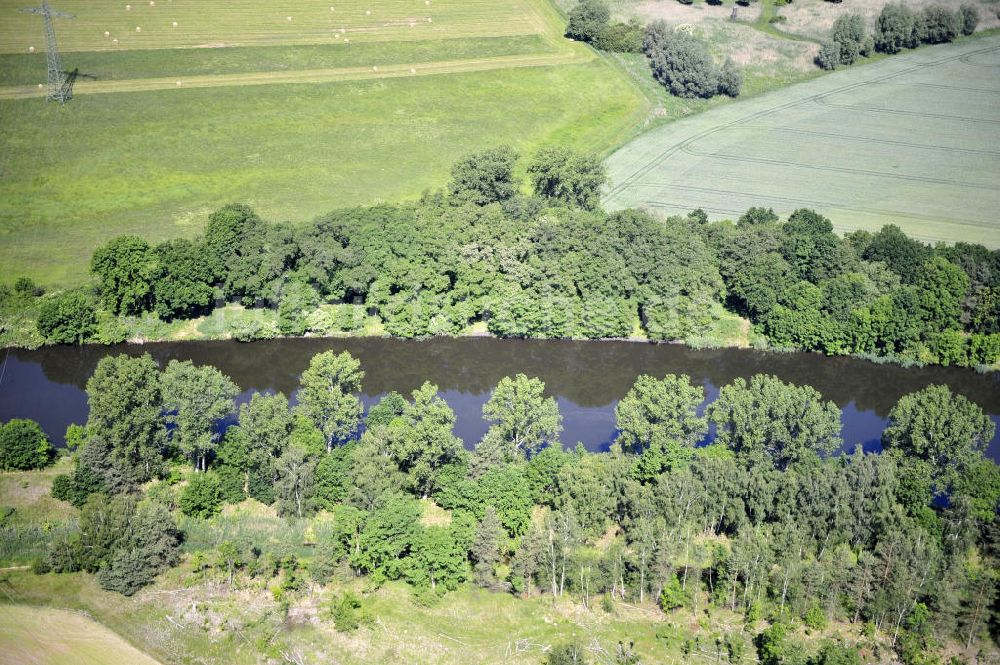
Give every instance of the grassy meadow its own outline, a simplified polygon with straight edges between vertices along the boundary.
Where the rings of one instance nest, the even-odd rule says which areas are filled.
[[[290,0],[279,7],[243,0],[229,3],[159,0],[154,4],[69,1],[53,5],[78,17],[55,24],[66,67],[97,78],[79,77],[72,102],[61,108],[37,96],[45,68],[39,18],[14,11],[24,3],[0,0],[0,49],[0,274],[5,282],[24,274],[49,287],[70,286],[85,278],[92,249],[115,235],[134,232],[154,241],[197,233],[211,211],[230,201],[247,201],[270,220],[302,222],[336,207],[404,199],[446,184],[451,162],[469,152],[506,142],[527,153],[552,142],[602,152],[627,140],[649,111],[650,102],[620,69],[562,37],[563,19],[547,0],[521,0],[501,4],[478,0],[351,0],[341,3]]]
[[[73,19],[56,19],[55,28],[62,51],[88,51],[136,49],[164,49],[229,46],[332,43],[339,42],[420,40],[459,37],[533,34],[544,30],[545,18],[536,0],[510,0],[500,3],[487,0],[286,0],[266,3],[255,0],[229,0],[222,2],[191,0],[53,0],[52,9],[76,15]],[[24,53],[33,45],[40,54],[44,45],[39,17],[17,11],[30,4],[15,0],[0,0],[0,52]]]
[[[714,218],[737,216],[751,206],[768,206],[783,214],[800,207],[814,208],[830,217],[838,230],[875,229],[892,222],[923,241],[966,241],[1000,248],[996,211],[1000,205],[1000,147],[997,142],[997,127],[1000,122],[1000,85],[994,73],[1000,64],[1000,36],[991,34],[953,44],[919,49],[720,108],[650,131],[621,148],[607,160],[613,187],[605,202],[612,208],[643,205],[674,214],[702,206]]]
[[[0,604],[0,622],[5,627],[0,636],[0,660],[10,663],[31,663],[41,665],[156,665],[157,661],[143,653],[100,624],[81,614],[64,610]]]

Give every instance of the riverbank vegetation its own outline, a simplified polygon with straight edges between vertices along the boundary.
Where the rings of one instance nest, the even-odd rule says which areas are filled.
[[[860,231],[839,237],[826,217],[802,208],[783,221],[769,209],[752,208],[734,222],[709,222],[701,210],[684,217],[659,218],[635,209],[608,214],[599,209],[598,193],[606,178],[596,158],[561,149],[543,149],[521,166],[517,152],[505,147],[471,155],[455,163],[448,192],[426,193],[418,202],[338,210],[303,226],[266,223],[247,205],[229,205],[211,214],[204,236],[152,245],[137,236],[119,236],[95,251],[91,263],[94,285],[47,295],[27,279],[1,293],[10,343],[118,343],[132,338],[163,339],[196,318],[187,331],[248,341],[282,335],[383,333],[404,338],[486,332],[502,337],[589,338],[638,338],[704,344],[729,334],[734,316],[748,317],[765,345],[910,362],[989,367],[1000,358],[1000,252],[968,243],[928,247],[889,225],[876,233]],[[524,172],[534,194],[522,194]]]
[[[997,656],[1000,467],[982,455],[995,427],[979,407],[937,385],[903,397],[890,413],[880,453],[843,452],[839,409],[812,388],[761,375],[734,381],[703,411],[704,390],[682,375],[642,376],[616,407],[617,439],[606,454],[563,447],[561,411],[541,381],[521,375],[501,379],[482,411],[489,428],[480,442],[463,442],[452,434],[455,414],[430,383],[405,396],[391,392],[365,414],[355,394],[365,371],[348,353],[323,352],[303,372],[296,407],[282,394],[255,394],[236,411],[229,380],[212,367],[114,355],[102,359],[87,386],[90,413],[84,426],[73,426],[74,451],[50,486],[63,508],[23,515],[41,496],[4,511],[4,564],[31,564],[50,602],[59,603],[59,581],[90,572],[103,589],[138,597],[148,621],[167,618],[203,639],[221,622],[242,625],[252,635],[272,634],[260,647],[267,653],[296,647],[302,617],[365,646],[382,638],[376,617],[386,593],[412,598],[417,614],[469,602],[469,588],[527,603],[528,612],[572,609],[575,628],[546,632],[545,652],[519,654],[528,663],[575,649],[594,662],[707,661],[789,663],[872,662],[936,663]],[[145,588],[166,572],[165,583],[206,601],[152,608]],[[21,473],[0,475],[5,500],[30,484]],[[644,615],[642,622],[615,624],[609,638],[608,619],[628,607]],[[234,592],[246,600],[242,609],[222,599]],[[454,657],[472,645],[448,644]],[[241,644],[234,632],[214,638]],[[32,594],[18,581],[17,598]]]

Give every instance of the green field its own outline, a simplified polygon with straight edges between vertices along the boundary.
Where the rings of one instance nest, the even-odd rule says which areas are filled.
[[[544,30],[544,18],[534,0],[508,0],[504,3],[481,0],[287,0],[281,2],[180,0],[54,0],[53,9],[76,15],[74,19],[56,19],[55,28],[63,51],[79,51],[261,45],[330,43],[432,39],[445,39],[458,36],[489,36],[530,34]],[[19,8],[32,5],[19,0],[0,0],[0,52],[21,53],[33,46],[41,53],[43,44],[39,17],[18,12]]]
[[[640,136],[607,160],[613,185],[605,200],[608,207],[646,206],[673,214],[701,207],[715,218],[734,218],[751,206],[768,206],[783,214],[800,207],[811,207],[830,217],[838,230],[875,229],[887,223],[899,224],[908,234],[926,241],[969,241],[1000,248],[1000,186],[1000,37],[995,34],[959,43],[922,49],[833,74],[667,125]]]
[[[465,153],[507,142],[528,153],[549,142],[600,152],[625,140],[649,110],[647,98],[620,71],[585,47],[562,39],[563,20],[548,0],[496,3],[485,0],[379,0],[338,3],[290,0],[277,7],[247,0],[223,3],[165,0],[132,4],[67,0],[54,5],[79,16],[56,24],[66,67],[97,78],[79,77],[72,102],[61,108],[40,98],[37,83],[45,76],[40,19],[16,11],[24,2],[0,2],[0,174],[0,276],[7,282],[24,273],[49,286],[69,286],[84,278],[92,249],[118,233],[138,233],[153,241],[197,233],[210,211],[230,201],[247,201],[270,220],[302,222],[336,207],[409,198],[446,183],[451,162]],[[122,36],[117,46],[110,45],[103,30]],[[133,23],[144,28],[139,34],[120,32]],[[231,48],[189,48],[224,43]]]
[[[5,628],[0,633],[0,662],[42,665],[156,665],[156,661],[127,643],[123,639],[100,624],[78,613],[55,609],[0,604],[0,624]]]

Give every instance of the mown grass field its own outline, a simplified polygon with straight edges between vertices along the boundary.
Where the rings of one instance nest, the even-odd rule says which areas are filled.
[[[5,627],[0,633],[0,662],[41,665],[156,665],[157,661],[143,653],[100,624],[80,614],[64,610],[0,604],[0,623]]]
[[[62,108],[41,99],[37,87],[45,72],[39,17],[15,12],[24,3],[0,2],[0,214],[0,278],[9,282],[23,273],[50,287],[70,286],[85,279],[92,249],[118,233],[137,233],[153,241],[198,233],[211,211],[230,201],[247,201],[272,221],[304,221],[336,207],[404,199],[446,184],[451,163],[463,154],[506,142],[528,154],[544,144],[563,144],[601,152],[624,141],[647,113],[651,103],[625,75],[584,46],[562,38],[563,20],[548,0],[495,3],[484,0],[353,0],[343,3],[290,0],[279,6],[245,0],[224,3],[175,0],[135,3],[71,0],[53,6],[78,15],[55,25],[66,67],[97,78],[78,78],[73,101]],[[223,42],[228,48],[190,48]]]
[[[500,3],[487,0],[288,0],[282,2],[179,0],[53,0],[52,9],[76,15],[74,19],[56,19],[55,30],[63,51],[76,51],[324,43],[442,39],[455,37],[533,34],[544,29],[544,19],[535,0],[508,0]],[[39,53],[44,45],[39,17],[17,11],[32,4],[16,0],[0,0],[0,52],[22,53],[34,45]]]
[[[895,222],[911,235],[926,241],[969,241],[1000,248],[1000,187],[1000,49],[1000,36],[992,34],[954,44],[919,49],[726,106],[650,131],[621,148],[607,160],[613,185],[605,201],[609,207],[646,206],[673,214],[701,207],[715,218],[734,218],[751,206],[768,206],[783,214],[805,206],[827,214],[839,230],[874,229]]]

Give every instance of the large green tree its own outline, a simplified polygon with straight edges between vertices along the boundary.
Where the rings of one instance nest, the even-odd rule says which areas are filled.
[[[346,351],[339,354],[328,351],[314,356],[301,378],[301,388],[298,394],[299,409],[312,420],[325,437],[328,451],[337,443],[343,443],[355,434],[360,424],[362,406],[359,398],[354,394],[360,390],[364,373],[360,368],[360,362]]]
[[[668,374],[662,380],[642,374],[615,409],[616,422],[619,433],[617,443],[626,451],[642,455],[639,474],[646,479],[651,479],[667,468],[689,459],[695,446],[708,432],[707,418],[697,416],[697,410],[705,397],[704,388],[692,386],[689,376]]]
[[[567,148],[549,147],[538,151],[528,165],[527,170],[535,191],[540,196],[555,200],[569,206],[592,210],[599,206],[600,189],[607,181],[606,169],[596,155],[578,153]]]
[[[393,420],[385,430],[383,446],[388,455],[407,476],[408,484],[420,496],[427,497],[435,487],[438,475],[442,467],[456,459],[463,449],[461,441],[452,432],[455,422],[455,414],[445,401],[437,395],[438,387],[426,381],[422,386],[414,391],[412,402],[408,403],[401,416]]]
[[[234,398],[239,394],[239,389],[232,380],[210,365],[196,366],[190,361],[171,360],[162,374],[162,387],[164,407],[168,412],[168,421],[175,426],[174,436],[181,450],[192,458],[196,469],[206,470],[208,456],[213,451],[220,436],[218,423],[235,410]]]
[[[303,446],[289,445],[275,463],[277,474],[275,485],[277,499],[276,504],[280,515],[292,515],[299,518],[307,516],[314,511],[315,505],[313,497],[314,493],[316,461]]]
[[[510,146],[501,146],[496,148],[467,155],[453,164],[449,186],[449,194],[455,202],[470,202],[480,206],[511,199],[518,193],[519,183],[513,173],[518,159],[518,153]]]
[[[928,462],[940,490],[946,490],[964,473],[979,461],[995,431],[995,425],[980,407],[961,395],[953,394],[947,386],[931,385],[925,389],[903,396],[890,412],[888,425],[883,432],[882,443],[887,450],[896,451],[906,456]]]
[[[176,317],[189,318],[208,311],[212,303],[214,292],[212,285],[214,278],[213,264],[203,244],[180,238],[164,242],[155,248],[158,270],[153,286],[153,298],[155,310],[160,317],[168,321]]]
[[[161,375],[157,365],[147,353],[137,358],[120,355],[102,358],[87,384],[89,411],[87,431],[91,438],[85,449],[93,447],[95,455],[100,445],[107,453],[104,468],[92,469],[97,472],[121,474],[121,490],[135,489],[138,484],[150,479],[159,468],[166,441],[166,431],[162,417],[163,403],[161,388]],[[113,489],[116,484],[109,483],[109,489]],[[101,443],[94,446],[96,439]]]
[[[731,448],[738,453],[754,456],[766,455],[780,468],[814,454],[830,454],[841,446],[841,410],[831,401],[824,402],[820,393],[810,386],[797,386],[785,383],[776,377],[767,375],[754,375],[749,382],[741,378],[722,388],[718,399],[708,407],[708,417],[717,427],[718,442]]]
[[[254,392],[249,402],[242,404],[239,409],[238,424],[228,429],[219,449],[219,457],[222,464],[236,471],[240,496],[273,497],[274,460],[281,455],[288,446],[293,426],[293,419],[287,399],[283,394],[267,395]]]
[[[540,380],[519,373],[514,378],[508,377],[502,378],[483,407],[483,418],[492,424],[480,446],[495,447],[499,462],[510,462],[525,455],[530,456],[538,452],[544,445],[555,443],[562,428],[562,418],[555,399],[544,395],[545,384]]]
[[[116,315],[134,315],[148,310],[152,303],[152,286],[158,270],[156,256],[149,244],[137,236],[124,235],[113,239],[95,251],[91,261],[90,271],[99,279],[102,298],[105,307]]]
[[[962,302],[969,287],[969,278],[963,269],[940,256],[935,256],[924,264],[915,281],[921,315],[930,330],[938,331],[961,328],[960,318]]]

